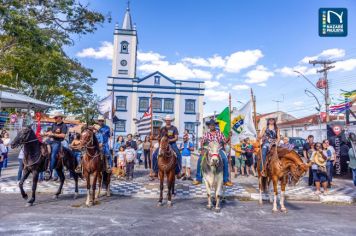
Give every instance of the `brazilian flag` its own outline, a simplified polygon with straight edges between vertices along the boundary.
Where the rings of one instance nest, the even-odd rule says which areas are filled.
[[[229,110],[229,107],[227,107],[216,117],[218,123],[219,121],[219,128],[222,133],[223,133],[226,138],[229,136],[229,133],[231,129],[230,108]]]

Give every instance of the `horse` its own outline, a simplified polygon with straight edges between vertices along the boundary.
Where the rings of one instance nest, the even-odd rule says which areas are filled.
[[[167,206],[170,207],[172,206],[172,194],[174,194],[175,180],[175,169],[177,161],[176,153],[173,150],[170,146],[168,136],[167,137],[166,135],[161,138],[159,146],[158,157],[158,165],[159,173],[158,173],[160,181],[160,195],[158,203],[158,206],[162,206],[163,196],[164,182],[164,178],[166,175],[167,179],[168,192],[167,195],[168,200],[167,202]]]
[[[267,165],[266,172],[267,176],[262,176],[261,171],[261,162],[262,160],[261,155],[261,151],[258,153],[259,157],[257,162],[257,166],[259,183],[259,203],[262,204],[262,192],[267,192],[271,181],[273,182],[273,207],[272,212],[278,212],[277,204],[277,200],[278,190],[277,186],[279,180],[281,188],[281,192],[280,201],[281,211],[286,213],[287,209],[284,204],[285,198],[285,190],[288,180],[288,174],[291,174],[293,183],[297,184],[301,178],[306,173],[310,166],[310,164],[304,163],[301,157],[295,151],[284,148],[273,146],[267,156]],[[270,194],[270,200],[272,200]]]
[[[23,145],[24,152],[24,156],[23,163],[24,164],[23,173],[22,177],[19,183],[19,186],[22,197],[26,200],[28,199],[28,195],[26,193],[23,188],[23,183],[28,177],[31,172],[33,177],[32,184],[32,195],[31,199],[27,202],[26,206],[32,206],[35,201],[35,197],[37,186],[38,181],[39,173],[45,171],[50,161],[48,149],[46,144],[40,142],[34,132],[31,128],[31,125],[22,129],[17,135],[11,144],[11,148],[16,148],[19,146]],[[55,169],[59,175],[60,181],[60,185],[57,191],[54,196],[54,198],[58,198],[62,190],[65,178],[63,171],[64,166],[71,172],[74,177],[75,183],[75,191],[74,198],[77,198],[78,194],[78,176],[74,171],[77,164],[74,157],[69,150],[63,149],[59,155]]]
[[[216,142],[209,143],[207,153],[203,159],[201,164],[202,172],[204,180],[206,187],[208,200],[207,209],[212,209],[211,191],[213,187],[215,190],[215,200],[216,198],[215,211],[219,213],[221,209],[220,206],[220,201],[223,196],[223,164],[221,156],[219,155],[219,151],[220,145]]]
[[[99,143],[92,128],[89,127],[83,130],[81,134],[80,144],[82,149],[84,150],[84,154],[82,160],[83,175],[86,180],[87,186],[87,194],[86,205],[89,207],[95,204],[95,199],[100,197],[101,188],[103,183],[106,185],[106,196],[108,197],[111,195],[110,190],[110,185],[111,173],[107,173],[105,169],[105,162],[104,157],[101,150],[100,151]],[[97,181],[98,181],[98,191],[99,192],[95,193]]]

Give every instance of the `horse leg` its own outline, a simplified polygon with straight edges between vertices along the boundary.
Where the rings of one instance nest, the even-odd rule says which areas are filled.
[[[277,201],[278,187],[277,189],[278,179],[275,177],[274,176],[272,180],[273,182],[273,194],[274,192],[273,207],[272,212],[277,212],[278,210],[277,205]]]
[[[63,186],[65,180],[65,176],[63,172],[63,168],[56,168],[56,171],[60,179],[60,184],[58,189],[56,193],[53,197],[54,199],[58,199],[58,196],[61,194]]]
[[[104,179],[106,183],[106,196],[109,197],[111,196],[110,187],[111,173],[105,173],[104,177],[105,175],[105,178]]]
[[[78,175],[75,171],[71,171],[72,175],[73,173],[75,184],[75,190],[74,197],[72,198],[76,199],[78,196]]]
[[[90,193],[90,174],[84,171],[84,175],[86,180],[87,186],[87,197],[86,204],[88,207],[91,206],[90,199],[91,194]]]
[[[95,196],[95,198],[99,198],[100,196],[101,191],[102,187],[103,176],[103,172],[98,172],[98,190]]]
[[[216,199],[215,212],[219,213],[221,211],[220,202],[222,194],[222,191],[223,181],[221,176],[221,181],[220,181],[217,183],[215,191]]]
[[[24,182],[28,177],[30,173],[30,171],[26,168],[24,168],[22,177],[19,183],[19,186],[21,194],[23,199],[27,200],[28,196],[24,190],[23,188],[23,184]]]
[[[37,185],[39,174],[39,172],[37,170],[32,172],[33,177],[32,184],[32,195],[31,199],[27,202],[26,206],[32,206],[35,200],[35,197]]]
[[[172,206],[172,188],[174,183],[173,183],[174,175],[174,173],[175,175],[174,170],[171,170],[167,175],[167,180],[168,192],[167,196],[168,200],[167,202],[167,206],[170,207]]]
[[[283,178],[281,182],[281,192],[280,201],[281,211],[285,213],[287,213],[287,210],[284,204],[285,198],[285,191],[286,185],[287,183],[286,178]]]
[[[263,204],[262,195],[263,190],[262,181],[262,176],[260,176],[258,177],[259,183],[259,204],[262,205]]]
[[[164,184],[163,186],[164,176],[164,172],[160,170],[159,172],[160,184],[160,198],[159,196],[158,206],[162,206],[163,202],[162,204],[163,200],[163,190]]]
[[[99,173],[97,170],[94,174],[92,186],[92,201],[94,206],[95,204],[95,198],[96,194],[95,196],[96,185]]]
[[[208,203],[206,207],[210,210],[212,207],[211,192],[211,188],[208,180],[206,178],[204,182],[205,182],[205,184],[207,193]]]

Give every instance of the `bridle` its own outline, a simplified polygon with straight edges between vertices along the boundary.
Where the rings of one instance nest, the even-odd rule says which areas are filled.
[[[88,131],[89,133],[90,131],[90,138],[88,142],[86,142],[86,144],[81,146],[85,149],[85,154],[89,156],[90,158],[91,156],[91,160],[95,159],[96,157],[100,156],[100,150],[99,152],[95,152],[95,153],[96,154],[92,155],[88,152],[88,149],[93,149],[95,148],[94,144],[94,140],[93,135],[94,137],[94,131],[93,133],[90,129],[86,129],[84,132]],[[92,146],[89,146],[90,145]]]

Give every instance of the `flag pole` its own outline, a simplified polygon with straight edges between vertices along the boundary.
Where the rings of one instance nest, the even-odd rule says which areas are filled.
[[[115,153],[115,133],[114,118],[115,114],[114,105],[114,86],[112,83],[112,93],[111,97],[112,95],[111,112],[111,129],[113,133],[112,140],[113,138],[112,143],[112,153],[113,151],[112,155],[114,158]],[[113,166],[115,166],[114,164]]]
[[[253,104],[253,118],[256,131],[258,131],[257,122],[256,107],[256,97],[254,95],[252,87],[250,90],[251,96],[251,100]]]
[[[229,148],[230,146],[229,151],[228,158],[229,174],[229,180],[231,183],[231,174],[232,170],[231,161],[231,147],[232,149],[231,142],[232,144],[231,140],[231,136],[230,136],[229,143]],[[231,101],[231,93],[229,93],[229,110],[230,122],[230,126],[229,135],[230,135],[231,129],[231,122],[232,124],[231,119],[232,108]]]
[[[153,137],[153,115],[152,100],[153,94],[151,90],[150,99],[149,107],[150,111],[150,136],[151,137]],[[150,138],[150,160],[151,164],[150,175],[152,177],[154,176],[153,169],[153,138],[152,139]]]

